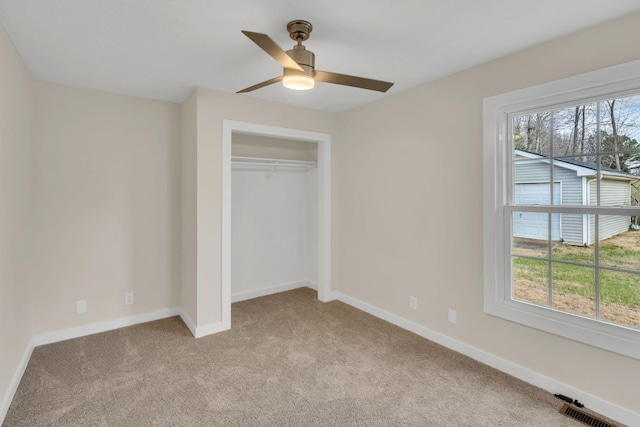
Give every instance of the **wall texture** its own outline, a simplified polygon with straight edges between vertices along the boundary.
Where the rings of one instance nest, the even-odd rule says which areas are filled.
[[[34,136],[35,162],[33,220],[34,246],[30,279],[34,290],[34,334],[42,333],[177,306],[180,300],[180,105],[37,82],[36,87],[36,118]],[[80,315],[75,314],[76,300],[88,300],[88,313]],[[124,292],[135,292],[135,304],[124,306]]]
[[[640,14],[637,13],[468,70],[340,115],[338,137],[333,146],[334,212],[333,281],[334,289],[480,349],[638,413],[638,385],[640,381],[640,361],[632,359],[486,315],[483,311],[482,134],[482,98],[633,60],[640,59]],[[447,322],[447,308],[458,310],[457,326]],[[411,294],[419,299],[418,311],[410,311],[408,301]]]
[[[13,378],[28,347],[32,333],[31,318],[32,314],[29,289],[27,283],[26,274],[30,231],[29,227],[32,161],[31,131],[34,105],[33,96],[34,82],[4,29],[0,26],[0,106],[0,373],[0,421],[4,416],[4,411],[8,406]]]

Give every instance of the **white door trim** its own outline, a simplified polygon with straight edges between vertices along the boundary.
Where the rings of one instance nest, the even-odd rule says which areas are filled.
[[[231,158],[232,136],[234,132],[238,133],[313,142],[318,144],[318,291],[318,299],[324,302],[334,299],[331,293],[331,135],[327,134],[280,127],[228,120],[223,120],[222,134],[222,272],[222,319],[225,326],[231,327]]]

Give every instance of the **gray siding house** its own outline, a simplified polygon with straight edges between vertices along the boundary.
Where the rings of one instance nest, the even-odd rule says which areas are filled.
[[[596,178],[596,165],[572,160],[554,160],[553,171],[553,205],[597,205]],[[549,159],[545,156],[520,150],[515,150],[514,184],[514,204],[534,204],[547,205],[551,204],[551,171]],[[552,239],[573,245],[592,245],[595,241],[595,217],[581,214],[552,214]],[[627,206],[631,204],[631,182],[639,178],[626,173],[606,168],[601,168],[602,177],[600,181],[601,197],[600,203],[604,206]],[[513,217],[513,237],[547,240],[549,231],[548,224],[548,213],[514,212]],[[627,231],[630,225],[630,216],[601,216],[599,220],[599,238],[602,240]]]

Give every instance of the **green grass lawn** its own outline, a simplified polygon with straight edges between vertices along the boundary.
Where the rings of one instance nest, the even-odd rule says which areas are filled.
[[[605,303],[617,303],[625,305],[631,308],[640,308],[640,274],[632,274],[601,270],[600,275],[600,287],[601,301]],[[595,269],[593,268],[556,263],[552,263],[553,275],[553,287],[558,293],[583,296],[593,301],[595,300]],[[530,259],[514,257],[514,279],[515,283],[527,281],[537,283],[542,277],[545,284],[548,276],[548,263]]]
[[[624,305],[634,310],[640,308],[640,245],[634,242],[640,242],[640,231],[631,231],[633,239],[629,245],[629,235],[619,239],[614,238],[602,243],[599,250],[600,265],[638,271],[637,274],[605,270],[600,270],[600,294],[602,304],[615,303]],[[576,295],[595,301],[595,267],[569,265],[556,262],[552,262],[552,277],[554,290],[563,295]],[[548,274],[548,263],[543,261],[517,257],[513,258],[514,284],[523,283],[530,283],[536,286],[546,286]],[[594,265],[594,249],[562,245],[561,249],[553,252],[553,261],[567,261]]]

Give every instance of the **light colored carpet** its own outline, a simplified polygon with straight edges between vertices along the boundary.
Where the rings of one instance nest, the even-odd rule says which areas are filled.
[[[232,304],[232,330],[195,340],[178,317],[152,322],[36,348],[5,420],[3,426],[399,426],[579,426],[583,425],[557,413],[563,402],[546,392],[337,301],[324,304],[317,301],[315,292],[306,288]]]

